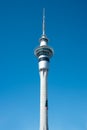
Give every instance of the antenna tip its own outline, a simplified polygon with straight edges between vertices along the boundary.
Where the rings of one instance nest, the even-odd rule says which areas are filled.
[[[43,16],[45,16],[45,8],[43,8]]]

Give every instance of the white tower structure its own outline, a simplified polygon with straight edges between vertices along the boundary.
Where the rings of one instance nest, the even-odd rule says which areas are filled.
[[[43,18],[42,31],[42,35],[40,39],[40,46],[35,49],[34,53],[35,55],[38,59],[39,70],[40,78],[40,130],[48,130],[48,93],[47,78],[49,66],[49,62],[51,57],[52,57],[53,53],[53,49],[48,46],[48,39],[45,33],[45,9],[43,9]]]

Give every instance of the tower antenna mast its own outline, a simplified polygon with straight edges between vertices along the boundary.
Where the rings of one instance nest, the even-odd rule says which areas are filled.
[[[45,8],[43,8],[43,19],[42,32],[44,36],[45,34]]]

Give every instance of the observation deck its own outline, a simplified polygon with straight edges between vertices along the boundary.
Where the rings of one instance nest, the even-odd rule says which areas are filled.
[[[51,58],[53,55],[53,49],[50,47],[46,45],[42,46],[38,46],[40,47],[36,48],[34,52],[35,56],[39,58],[41,55],[48,56],[46,57]]]

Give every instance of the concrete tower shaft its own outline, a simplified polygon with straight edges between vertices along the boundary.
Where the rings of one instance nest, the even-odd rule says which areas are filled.
[[[47,86],[47,72],[48,74],[47,70],[41,70],[40,73],[40,130],[48,130],[48,99]]]

